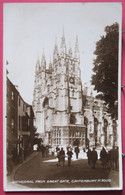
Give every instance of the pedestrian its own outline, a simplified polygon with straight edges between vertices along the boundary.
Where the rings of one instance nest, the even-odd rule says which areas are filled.
[[[111,166],[113,171],[115,167],[117,170],[118,157],[118,149],[114,148],[116,147],[114,145],[111,151]]]
[[[101,151],[100,152],[100,159],[102,163],[103,168],[106,168],[107,167],[108,159],[108,155],[104,147],[103,147]]]
[[[79,148],[80,147],[76,146],[74,152],[75,150],[76,155],[76,159],[78,159],[79,149]]]
[[[109,150],[107,154],[107,164],[108,168],[111,168],[112,167],[111,156],[111,150]]]
[[[67,151],[68,159],[68,167],[72,166],[71,165],[71,160],[73,153],[71,149],[72,148],[68,148],[68,153]]]
[[[60,166],[60,148],[57,149],[57,154],[58,162],[57,166]]]
[[[41,147],[42,157],[45,157],[45,148],[42,144]]]
[[[63,147],[62,147],[59,153],[60,157],[60,165],[61,163],[63,167],[64,166],[65,160],[65,151],[63,149]]]
[[[119,151],[118,147],[116,147],[115,152],[115,167],[117,170],[118,166],[118,161]]]
[[[88,165],[91,165],[91,149],[88,149],[87,155],[88,159]]]
[[[47,144],[45,148],[46,157],[50,156],[49,155],[49,146]]]
[[[97,152],[94,147],[93,150],[91,153],[91,159],[92,165],[92,169],[95,169],[96,162],[98,158],[97,156]]]

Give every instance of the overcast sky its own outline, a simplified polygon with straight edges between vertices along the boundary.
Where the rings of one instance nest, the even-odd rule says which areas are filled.
[[[87,83],[89,85],[91,79],[94,55],[93,55],[96,45],[96,43],[104,33],[104,29],[106,25],[111,25],[117,21],[120,25],[121,19],[121,12],[122,8],[120,3],[63,3],[65,4],[60,3],[56,4],[56,3],[7,3],[4,4],[4,67],[7,59],[9,63],[7,67],[9,71],[8,76],[14,85],[18,85],[18,89],[22,97],[27,103],[32,104],[34,84],[36,62],[38,55],[41,60],[43,49],[46,57],[47,65],[49,64],[50,58],[53,59],[53,50],[55,42],[55,37],[57,37],[58,46],[60,46],[61,39],[64,26],[64,30],[67,48],[69,47],[69,42],[71,42],[72,49],[74,50],[76,35],[78,35],[79,42],[80,58],[80,63],[82,75],[82,79],[83,83]]]

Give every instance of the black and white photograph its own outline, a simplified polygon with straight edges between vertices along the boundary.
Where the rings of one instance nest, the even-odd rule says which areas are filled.
[[[63,191],[116,190],[122,190],[122,151],[121,118],[121,49],[122,3],[4,3],[3,16],[3,71],[4,79],[3,83],[4,93],[3,97],[4,101],[4,116],[3,120],[4,128],[4,191]]]

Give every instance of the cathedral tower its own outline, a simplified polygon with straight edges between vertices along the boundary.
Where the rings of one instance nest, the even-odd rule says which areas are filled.
[[[78,35],[76,38],[75,48],[74,53],[70,45],[69,49],[67,53],[67,50],[65,37],[63,29],[63,34],[62,34],[60,47],[59,48],[56,41],[53,52],[53,62],[54,63],[50,62],[47,70],[46,66],[46,62],[44,53],[43,53],[40,66],[40,61],[37,61],[36,65],[35,80],[34,93],[33,106],[36,118],[36,126],[39,132],[43,133],[45,138],[44,142],[47,144],[58,145],[68,146],[67,145],[71,144],[73,145],[76,140],[82,145],[86,144],[85,143],[85,136],[84,121],[82,99],[82,85],[80,67],[80,58],[78,42]]]

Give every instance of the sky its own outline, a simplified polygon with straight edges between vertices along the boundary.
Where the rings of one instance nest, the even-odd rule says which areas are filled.
[[[46,57],[46,61],[48,66],[51,58],[51,62],[53,59],[53,49],[55,44],[55,40],[57,40],[58,47],[60,47],[61,39],[63,32],[63,27],[66,41],[67,49],[69,48],[70,42],[73,52],[75,46],[76,36],[78,35],[80,55],[80,60],[81,76],[83,84],[86,83],[89,87],[92,74],[93,61],[96,57],[93,53],[96,47],[96,42],[100,40],[101,36],[105,34],[104,30],[105,26],[109,25],[109,26],[116,22],[121,23],[121,12],[122,8],[121,3],[4,3],[4,26],[3,30],[4,36],[3,43],[4,41],[3,50],[4,54],[3,59],[3,66],[7,68],[9,73],[8,76],[14,85],[17,85],[19,90],[20,94],[25,102],[32,104],[33,99],[33,95],[35,75],[35,68],[37,59],[38,57],[41,61],[43,50]],[[6,67],[6,60],[9,63]]]

